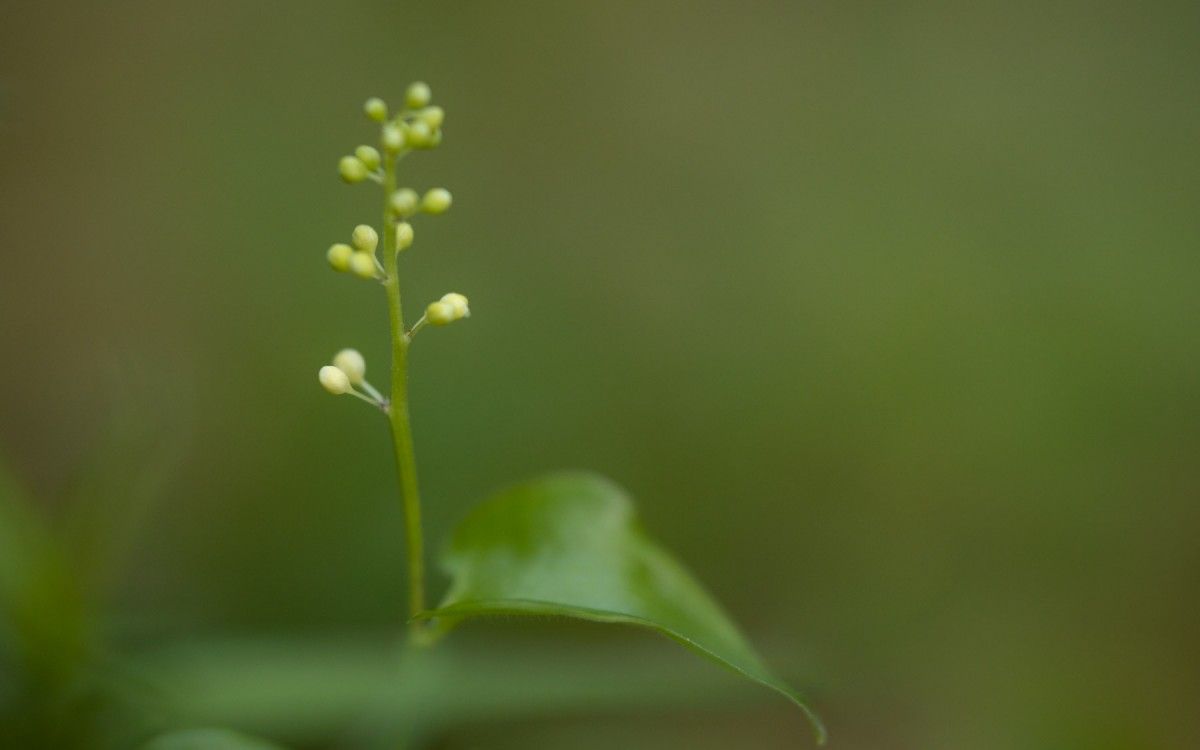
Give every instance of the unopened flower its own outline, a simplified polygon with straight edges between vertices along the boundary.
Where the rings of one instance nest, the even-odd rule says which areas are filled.
[[[420,207],[423,212],[436,215],[443,213],[451,207],[452,197],[449,191],[443,188],[433,188],[426,192],[421,201]]]
[[[358,350],[347,348],[337,352],[332,361],[333,366],[345,373],[351,384],[357,385],[362,383],[365,377],[366,365],[363,355]]]
[[[437,326],[444,326],[469,316],[468,299],[459,293],[448,293],[439,300],[428,305],[425,313],[427,321],[431,324]]]
[[[361,145],[355,149],[355,157],[359,159],[367,169],[373,171],[379,168],[381,161],[381,157],[377,149],[367,145]]]
[[[354,247],[363,252],[370,253],[374,251],[378,245],[379,239],[378,234],[374,228],[369,225],[361,224],[356,226],[352,233],[352,243]]]
[[[436,326],[441,326],[448,325],[456,320],[454,307],[448,303],[438,301],[431,303],[427,306],[425,316],[429,323]]]
[[[458,318],[464,318],[470,316],[467,297],[459,293],[452,293],[444,294],[440,301],[449,304],[453,307]]]
[[[406,142],[410,145],[417,148],[421,148],[430,146],[434,130],[425,122],[421,120],[416,120],[409,125],[406,135]]]
[[[355,275],[361,278],[368,279],[375,278],[377,273],[376,262],[372,253],[366,252],[354,252],[351,257],[349,263],[349,270]]]
[[[327,259],[331,267],[335,270],[340,272],[344,272],[348,271],[351,258],[354,252],[353,248],[349,245],[343,243],[339,243],[331,246],[327,252]]]
[[[349,377],[344,371],[337,367],[332,365],[327,365],[320,368],[318,375],[321,384],[330,394],[339,395],[351,392],[351,383]]]
[[[411,109],[418,109],[428,105],[432,97],[432,93],[430,88],[426,83],[418,81],[413,83],[407,88],[405,98],[406,105]]]
[[[387,117],[387,105],[381,98],[373,97],[364,102],[364,113],[371,119],[377,122],[383,122]]]
[[[394,123],[389,123],[382,128],[381,135],[381,141],[387,151],[394,153],[397,152],[404,147],[406,140],[406,135],[403,129],[398,125]]]
[[[360,182],[367,178],[368,174],[368,170],[365,164],[358,158],[354,156],[344,156],[339,162],[339,174],[344,181],[351,184]]]
[[[400,217],[408,217],[416,213],[419,207],[420,199],[416,192],[410,188],[401,188],[390,195],[390,204],[393,211]]]
[[[439,129],[443,123],[445,114],[443,109],[438,106],[430,106],[421,110],[417,115],[420,120],[433,130]]]
[[[414,230],[410,223],[401,221],[395,225],[396,239],[396,249],[399,251],[406,249],[412,245],[414,238]]]

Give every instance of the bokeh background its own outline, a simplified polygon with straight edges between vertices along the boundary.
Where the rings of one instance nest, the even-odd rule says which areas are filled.
[[[377,211],[375,190],[338,182],[336,159],[374,134],[359,107],[371,94],[397,101],[409,80],[426,79],[448,114],[443,147],[404,161],[407,183],[451,188],[456,204],[446,217],[421,220],[403,268],[410,309],[453,288],[471,296],[472,320],[420,338],[413,362],[414,417],[429,536],[435,548],[470,505],[499,487],[552,468],[587,467],[613,476],[636,495],[647,527],[680,555],[827,718],[834,748],[1182,748],[1200,745],[1200,544],[1200,11],[1194,3],[476,2],[7,2],[0,3],[0,456],[52,527],[126,550],[122,564],[83,588],[105,639],[117,653],[174,665],[229,665],[245,695],[214,686],[233,725],[305,747],[354,747],[337,711],[323,724],[310,709],[253,710],[304,672],[324,705],[356,702],[354,664],[369,665],[404,615],[400,523],[385,427],[375,413],[321,392],[314,372],[339,347],[358,346],[376,374],[387,368],[385,303],[374,287],[328,272],[323,251]],[[475,695],[496,710],[448,715],[432,747],[796,747],[812,741],[802,719],[785,704],[653,637],[580,625],[507,623],[462,631],[481,660],[435,690]],[[15,661],[0,696],[20,701]],[[498,651],[524,655],[490,668]]]

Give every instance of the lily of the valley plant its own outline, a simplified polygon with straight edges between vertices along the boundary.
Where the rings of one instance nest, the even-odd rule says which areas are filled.
[[[382,285],[390,324],[391,372],[385,391],[366,380],[366,363],[357,350],[343,349],[319,370],[319,381],[330,393],[351,395],[378,409],[390,422],[405,525],[411,643],[426,648],[464,619],[487,615],[548,615],[630,624],[655,630],[735,671],[788,697],[810,717],[819,742],[824,740],[824,727],[790,687],[772,674],[725,613],[680,563],[643,533],[628,495],[611,481],[587,472],[558,472],[511,488],[476,507],[458,527],[439,559],[451,582],[436,608],[427,606],[421,506],[408,397],[409,357],[417,335],[426,328],[445,326],[470,317],[468,298],[455,290],[429,303],[410,325],[406,326],[401,285],[400,254],[415,251],[413,221],[418,214],[439,215],[451,208],[451,193],[437,186],[422,193],[398,184],[397,166],[410,152],[434,149],[442,142],[444,111],[431,103],[431,90],[425,83],[413,83],[406,91],[403,106],[393,114],[382,99],[370,98],[363,107],[368,118],[378,125],[377,145],[361,145],[340,160],[338,170],[345,183],[375,183],[382,191],[378,226],[363,222],[352,230],[349,242],[333,244],[326,253],[331,268]]]

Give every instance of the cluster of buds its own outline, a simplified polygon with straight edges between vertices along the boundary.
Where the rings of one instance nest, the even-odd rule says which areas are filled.
[[[410,220],[419,213],[439,215],[451,208],[452,196],[448,190],[438,187],[419,193],[411,187],[395,187],[395,162],[411,150],[435,148],[441,141],[445,111],[431,103],[432,94],[428,85],[417,81],[407,88],[403,109],[390,117],[388,105],[380,98],[371,98],[364,103],[364,113],[380,126],[378,147],[362,144],[339,161],[338,169],[342,179],[351,184],[369,180],[381,184],[388,192],[385,197],[384,255],[382,264],[378,255],[382,233],[364,223],[354,227],[349,243],[339,242],[329,247],[325,257],[332,269],[366,279],[377,280],[390,288],[389,299],[398,299],[398,281],[395,276],[397,258],[389,252],[400,253],[414,244],[414,230]],[[365,363],[357,351],[348,349],[338,353],[332,364],[320,368],[319,380],[328,391],[335,394],[352,394],[387,411],[387,401],[364,379]],[[424,325],[444,326],[469,316],[468,299],[460,293],[449,293],[427,306],[422,316],[409,330],[399,332],[405,346]]]
[[[447,293],[439,300],[431,303],[426,307],[425,318],[431,325],[443,326],[470,316],[467,297],[458,293]]]
[[[365,379],[366,367],[365,360],[361,353],[354,349],[343,349],[334,356],[331,364],[321,367],[318,374],[319,382],[330,393],[336,395],[351,394],[385,411],[388,405],[387,401],[378,390]]]
[[[351,244],[337,243],[328,248],[326,257],[331,267],[338,272],[348,272],[365,279],[375,279],[382,278],[383,270],[375,254],[379,243],[379,237],[377,231],[369,225],[361,224],[356,226],[351,235]]]
[[[359,145],[352,155],[343,156],[339,163],[339,172],[343,180],[349,183],[357,183],[368,179],[383,184],[385,159],[394,161],[411,149],[436,147],[440,142],[444,111],[439,107],[430,104],[431,91],[428,85],[417,81],[409,86],[405,96],[406,107],[389,120],[387,103],[376,97],[367,100],[363,110],[371,120],[381,123],[380,142],[383,151],[368,145]],[[414,239],[414,231],[409,219],[418,213],[437,215],[447,212],[452,202],[452,194],[444,188],[436,187],[421,194],[408,186],[391,191],[388,197],[388,206],[395,232],[395,251],[400,252],[411,246]],[[336,243],[327,250],[327,259],[334,270],[351,273],[362,278],[386,281],[384,269],[375,256],[379,236],[370,226],[360,225],[355,230],[352,244]]]
[[[389,119],[388,105],[382,99],[375,97],[368,99],[364,105],[364,112],[372,120],[381,124],[380,143],[385,153],[396,156],[408,150],[436,148],[442,141],[442,127],[445,117],[444,109],[430,104],[432,93],[429,86],[422,82],[415,82],[408,87],[405,97],[405,107]],[[343,180],[349,183],[357,183],[369,179],[380,181],[382,177],[380,170],[382,160],[379,150],[366,145],[357,147],[353,154],[342,157],[339,163],[339,172]]]
[[[426,325],[445,326],[462,319],[470,316],[470,312],[467,297],[459,293],[453,292],[444,295],[438,300],[427,305],[424,313],[421,317],[406,334],[409,340]]]

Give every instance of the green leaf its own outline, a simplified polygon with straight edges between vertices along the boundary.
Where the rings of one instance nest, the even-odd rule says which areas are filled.
[[[825,731],[818,717],[806,706],[797,693],[772,674],[721,608],[678,561],[643,534],[631,501],[622,489],[605,478],[585,473],[560,473],[517,486],[476,507],[457,529],[441,563],[453,584],[438,609],[421,614],[422,619],[438,618],[440,629],[447,629],[468,617],[496,615],[546,615],[634,625],[654,630],[783,695],[800,707],[812,722],[819,743],[824,741]]]
[[[141,750],[280,750],[280,746],[224,729],[190,729],[173,732],[159,736],[143,746]]]

